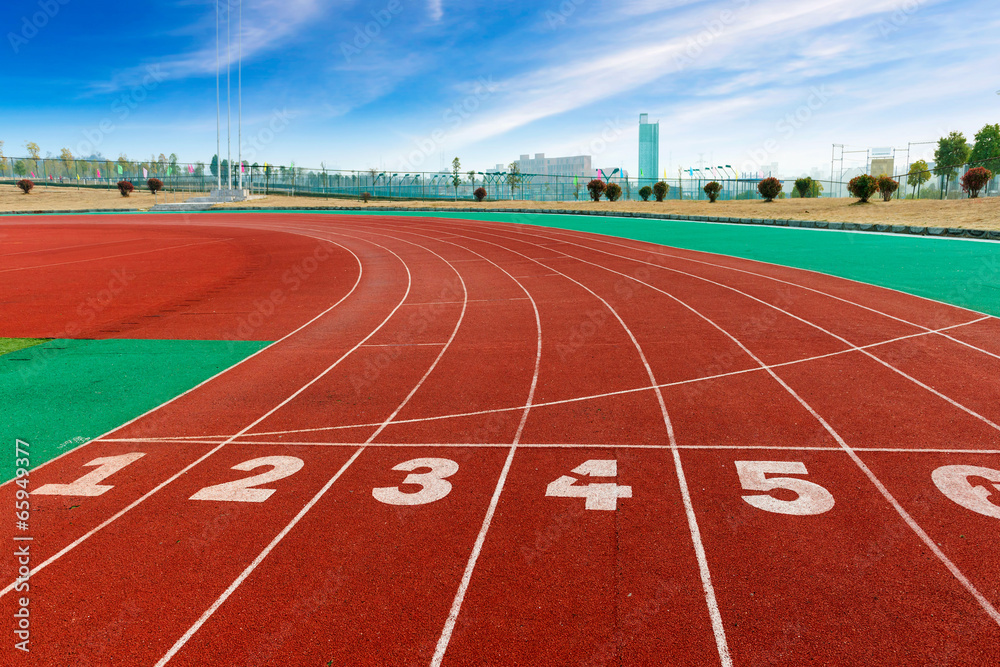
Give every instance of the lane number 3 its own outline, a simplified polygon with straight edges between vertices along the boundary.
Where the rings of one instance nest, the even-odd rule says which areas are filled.
[[[372,490],[373,497],[384,504],[407,506],[428,504],[444,498],[451,492],[452,484],[446,480],[459,470],[459,466],[455,461],[441,458],[419,458],[397,464],[392,470],[412,472],[403,479],[403,484],[418,485],[422,488],[415,492],[404,492],[398,487],[379,487]],[[427,468],[429,472],[417,473],[412,471]]]

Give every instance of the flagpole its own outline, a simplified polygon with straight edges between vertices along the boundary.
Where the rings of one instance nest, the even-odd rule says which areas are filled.
[[[231,32],[230,28],[231,20],[231,3],[227,1],[227,189],[232,189],[233,184],[232,173],[231,150]]]
[[[242,191],[244,186],[243,167],[241,154],[242,102],[242,0],[240,0],[239,9],[239,58],[238,81],[238,160],[240,167],[239,172],[239,187]]]
[[[217,189],[221,191],[221,123],[220,119],[221,113],[220,109],[221,105],[220,82],[220,47],[219,24],[220,17],[219,14],[219,0],[216,0],[216,16],[217,50],[217,151],[216,155],[217,163]]]

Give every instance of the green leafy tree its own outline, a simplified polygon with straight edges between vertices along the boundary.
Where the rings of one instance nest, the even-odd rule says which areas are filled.
[[[970,160],[978,167],[983,167],[989,170],[994,174],[1000,173],[1000,124],[986,124],[975,136],[975,142],[970,155]]]
[[[468,179],[472,187],[473,192],[475,192],[476,176],[476,170],[471,170],[467,173]]]
[[[794,186],[794,190],[800,198],[806,198],[811,196],[814,180],[810,177],[803,177],[795,180]]]
[[[455,198],[457,201],[457,192],[458,188],[461,183],[460,170],[461,166],[459,157],[455,157],[452,162],[452,182],[455,192]]]
[[[14,164],[14,170],[15,174],[19,175],[23,175],[28,173],[28,167],[24,160],[18,159]]]
[[[219,177],[219,160],[218,155],[214,155],[210,164],[210,172],[213,177]]]
[[[957,174],[957,169],[968,162],[971,152],[970,148],[963,133],[959,132],[952,132],[946,137],[940,138],[934,154],[935,163],[934,174],[946,179],[946,187],[942,193],[942,198],[946,195],[952,181]]]
[[[932,177],[927,162],[923,160],[918,160],[911,165],[907,178],[907,184],[911,186],[911,194],[918,189]]]
[[[199,161],[195,163],[195,168],[193,173],[195,176],[202,177],[205,175],[205,166],[206,166],[203,162]]]
[[[60,159],[63,163],[64,168],[67,176],[69,176],[75,167],[75,161],[72,152],[67,148],[62,148],[60,152]]]
[[[29,154],[32,160],[36,160],[40,159],[40,148],[37,143],[31,142],[25,143],[25,147]]]

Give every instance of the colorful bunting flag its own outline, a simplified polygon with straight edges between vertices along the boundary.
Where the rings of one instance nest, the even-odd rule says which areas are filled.
[[[578,177],[576,176],[574,176],[574,186],[578,185]]]
[[[96,173],[97,178],[101,178],[101,172],[99,168],[98,170],[97,168]]]
[[[32,178],[36,178],[36,176],[34,172],[30,172],[31,179]]]
[[[188,169],[189,173],[194,173],[195,170],[194,169],[193,165],[188,165]]]
[[[173,175],[172,174],[172,168],[173,167],[169,166],[167,168],[167,176]]]
[[[123,168],[121,164],[118,164],[117,167],[118,174],[120,175],[124,173]]]
[[[147,178],[148,176],[148,172],[146,168],[144,167],[142,168],[143,178]]]

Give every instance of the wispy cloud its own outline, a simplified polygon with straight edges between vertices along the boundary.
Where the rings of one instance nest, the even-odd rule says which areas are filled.
[[[443,0],[428,0],[428,5],[429,15],[432,21],[437,22],[441,20],[443,16]]]

